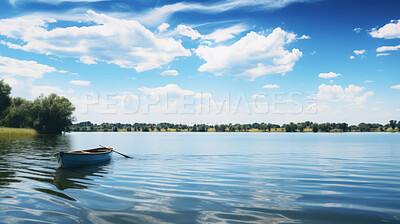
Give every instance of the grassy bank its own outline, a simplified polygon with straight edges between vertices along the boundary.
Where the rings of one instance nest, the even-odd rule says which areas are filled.
[[[0,137],[12,138],[15,137],[25,137],[34,136],[38,134],[34,129],[22,128],[12,128],[0,127]]]

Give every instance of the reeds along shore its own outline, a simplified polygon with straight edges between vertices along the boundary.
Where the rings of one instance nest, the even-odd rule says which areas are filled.
[[[6,138],[21,137],[26,137],[35,136],[39,133],[33,129],[23,128],[12,128],[0,127],[0,137]]]

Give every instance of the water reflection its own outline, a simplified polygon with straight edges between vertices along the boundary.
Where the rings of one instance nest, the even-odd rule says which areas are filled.
[[[55,170],[54,177],[52,184],[59,190],[63,190],[71,188],[72,189],[85,189],[95,184],[91,183],[93,182],[94,178],[102,178],[109,171],[108,167],[111,161],[107,161],[103,163],[85,167],[70,169],[62,168],[58,168]]]
[[[400,180],[398,176],[400,156],[399,135],[322,135],[254,134],[192,133],[73,133],[63,136],[42,136],[20,139],[0,139],[0,222],[11,223],[38,222],[61,223],[214,223],[362,223],[398,223],[400,215]],[[72,169],[59,168],[53,153],[88,148],[100,143],[113,146],[123,153],[142,159],[130,160],[115,154],[112,160],[104,164]]]

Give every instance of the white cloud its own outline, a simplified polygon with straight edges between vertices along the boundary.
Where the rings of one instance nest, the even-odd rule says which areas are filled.
[[[302,35],[302,36],[297,39],[311,39],[311,37],[306,35]]]
[[[51,86],[32,86],[31,92],[34,97],[37,97],[41,95],[42,94],[46,96],[47,95],[52,94],[50,93],[61,94],[65,92],[65,91],[57,87]]]
[[[381,52],[392,51],[396,51],[400,49],[400,45],[396,45],[398,46],[383,46],[376,49],[377,52]]]
[[[46,28],[47,24],[57,22],[53,19],[49,18],[40,18],[22,17],[0,20],[0,34],[9,38],[20,40],[26,43],[21,45],[13,44],[23,50],[45,54],[52,54],[64,57],[74,57],[79,59],[86,64],[93,64],[99,61],[115,64],[123,68],[133,68],[140,72],[157,68],[172,61],[177,57],[182,56],[191,56],[190,51],[184,48],[180,42],[171,38],[158,38],[150,31],[143,26],[138,21],[119,19],[103,14],[99,14],[93,11],[89,10],[86,15],[86,22],[90,23],[90,26],[80,26],[60,27],[49,30]]]
[[[318,77],[320,78],[329,79],[335,78],[339,76],[341,76],[341,74],[339,74],[332,72],[328,72],[330,73],[320,73]]]
[[[399,85],[391,86],[392,89],[396,89],[400,90],[400,83]]]
[[[15,5],[20,3],[29,2],[40,2],[50,4],[58,4],[64,2],[94,2],[109,1],[107,0],[9,0],[9,2],[11,5]]]
[[[255,94],[251,96],[251,98],[256,100],[257,99],[264,99],[267,97],[263,94]]]
[[[163,71],[160,75],[165,76],[177,76],[179,74],[178,71],[174,70],[165,70],[167,71]]]
[[[163,32],[167,30],[170,26],[168,23],[163,23],[159,26],[158,27],[159,32]]]
[[[239,34],[247,30],[247,29],[245,26],[241,25],[237,25],[226,28],[216,30],[210,34],[203,36],[202,39],[210,40],[214,40],[217,43],[222,42],[226,40],[232,39],[235,35]]]
[[[98,64],[97,63],[94,58],[86,56],[82,56],[84,57],[80,57],[79,60],[81,62],[88,65],[94,64]]]
[[[275,84],[267,84],[262,87],[264,88],[280,88],[279,85]]]
[[[371,83],[375,81],[372,80],[365,80],[364,83]]]
[[[73,80],[68,83],[70,83],[76,85],[85,86],[89,86],[91,82],[89,81],[77,80]]]
[[[354,50],[354,53],[357,55],[361,55],[365,53],[367,51],[365,50]]]
[[[378,56],[376,57],[383,56],[388,56],[390,54],[388,53],[380,53],[376,55]]]
[[[282,8],[292,3],[297,2],[308,2],[314,0],[286,0],[282,1],[270,0],[238,0],[234,1],[230,0],[222,1],[213,4],[205,4],[193,3],[181,2],[168,5],[164,5],[160,7],[152,9],[148,11],[144,14],[138,16],[137,19],[143,23],[152,25],[161,23],[159,22],[167,21],[170,16],[175,13],[184,11],[186,12],[193,11],[209,13],[215,13],[222,12],[244,7],[248,8],[252,10],[256,9],[261,10]]]
[[[190,37],[193,40],[200,38],[201,38],[202,35],[196,30],[195,30],[188,26],[184,25],[181,24],[176,27],[176,31],[180,34],[184,36]]]
[[[370,33],[371,36],[375,38],[380,38],[389,39],[400,38],[400,20],[392,20],[391,22],[378,29],[372,29],[372,31]]]
[[[168,96],[178,95],[181,96],[192,96],[196,98],[204,97],[204,96],[208,97],[212,95],[208,93],[198,93],[190,90],[186,90],[182,89],[176,84],[169,84],[163,87],[149,88],[145,87],[139,88],[140,91],[151,96],[156,97],[169,95]]]
[[[374,95],[374,91],[370,91],[363,93],[365,89],[364,87],[360,87],[353,85],[349,85],[348,87],[344,88],[342,86],[336,85],[327,85],[323,84],[318,87],[320,91],[316,94],[316,98],[319,100],[328,100],[348,103],[352,105],[360,105],[370,96]]]
[[[355,57],[353,55],[349,57],[351,60],[355,59]]]
[[[276,28],[272,33],[267,36],[260,35],[254,32],[250,32],[245,36],[236,42],[229,46],[224,46],[210,47],[201,44],[195,52],[202,59],[207,62],[197,69],[202,72],[211,72],[217,75],[228,74],[236,74],[247,77],[251,80],[255,80],[257,77],[269,74],[284,73],[291,71],[297,60],[302,56],[302,52],[297,49],[290,51],[286,50],[284,46],[292,42],[296,39],[296,35],[285,31],[280,28]]]
[[[20,60],[12,58],[0,56],[0,79],[4,79],[12,88],[12,95],[21,97],[30,98],[32,97],[32,93],[37,91],[33,91],[33,82],[38,79],[40,79],[46,74],[55,72],[64,73],[67,71],[59,70],[55,68],[47,65],[41,64],[35,61]]]
[[[46,65],[40,64],[35,61],[33,61],[19,60],[7,57],[0,56],[0,73],[1,75],[10,76],[17,76],[38,79],[42,78],[43,74],[58,71],[53,67],[51,67]]]
[[[360,33],[362,29],[363,28],[361,28],[357,27],[359,28],[354,28],[353,31],[357,33]]]

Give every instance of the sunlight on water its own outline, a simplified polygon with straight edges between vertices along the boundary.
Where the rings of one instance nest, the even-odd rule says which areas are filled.
[[[73,133],[62,136],[42,136],[30,138],[0,140],[0,223],[29,222],[78,223],[84,222],[101,223],[199,223],[222,222],[275,223],[313,222],[320,223],[400,223],[400,144],[400,135],[385,133],[352,134],[222,133]],[[59,151],[69,151],[96,147],[100,144],[113,147],[117,150],[135,158],[130,160],[115,154],[110,162],[77,169],[59,169],[53,154]]]

